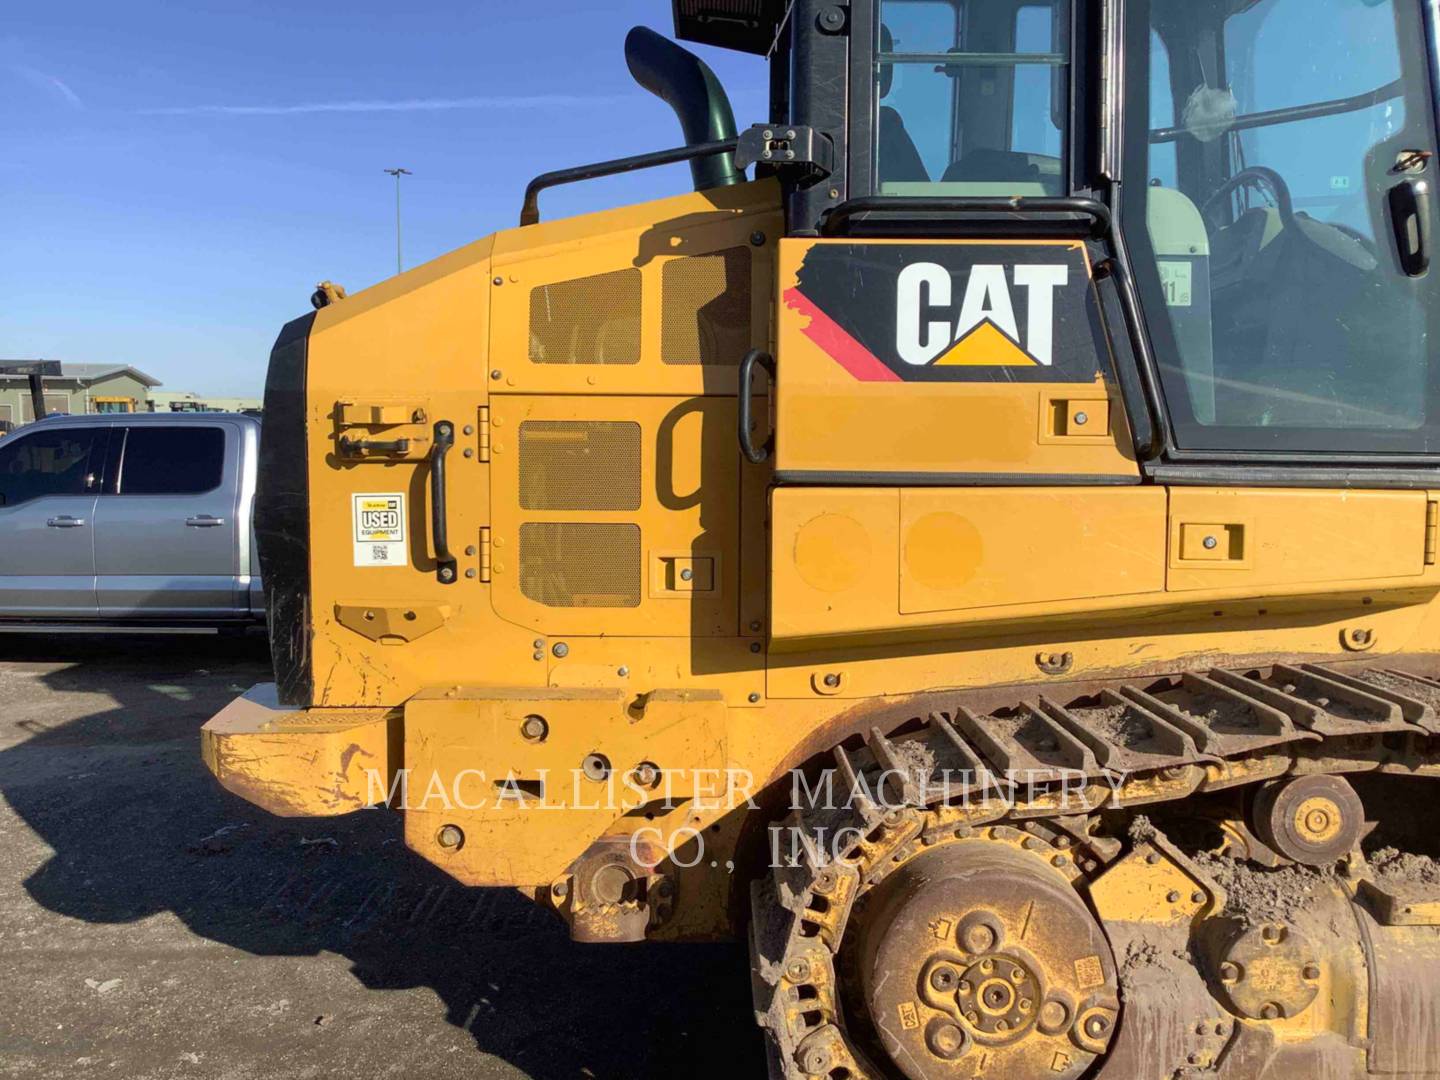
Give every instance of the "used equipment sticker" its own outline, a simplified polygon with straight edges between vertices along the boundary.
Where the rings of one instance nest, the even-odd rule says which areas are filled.
[[[354,494],[352,504],[353,516],[354,562],[355,566],[407,566],[405,538],[405,497],[403,493]]]

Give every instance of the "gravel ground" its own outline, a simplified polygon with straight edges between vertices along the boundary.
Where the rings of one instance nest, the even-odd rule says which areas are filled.
[[[219,789],[200,762],[198,727],[233,696],[269,675],[263,643],[196,636],[17,635],[0,633],[0,972],[0,1077],[300,1079],[314,1077],[617,1078],[763,1076],[760,1039],[751,1021],[744,953],[740,946],[575,946],[562,925],[511,891],[463,888],[403,848],[397,816],[377,811],[324,820],[275,819]]]

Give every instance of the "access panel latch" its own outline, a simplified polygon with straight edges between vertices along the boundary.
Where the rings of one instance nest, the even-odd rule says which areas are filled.
[[[796,177],[814,182],[828,177],[833,171],[834,150],[832,140],[823,133],[805,125],[755,124],[740,135],[735,153],[735,166],[742,171],[753,164],[767,165]]]
[[[419,461],[430,457],[431,437],[425,409],[412,403],[367,401],[338,401],[335,408],[335,444],[337,457],[349,463],[370,460],[391,461],[410,460]]]

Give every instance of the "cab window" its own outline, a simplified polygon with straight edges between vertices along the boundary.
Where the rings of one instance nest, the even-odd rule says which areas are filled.
[[[1128,4],[1126,191],[1121,220],[1131,248],[1177,443],[1181,449],[1335,453],[1440,453],[1440,367],[1435,361],[1436,274],[1424,266],[1419,242],[1433,231],[1433,101],[1420,0],[1134,0]]]
[[[880,193],[894,195],[1056,195],[1064,185],[1062,165],[1068,107],[1068,1],[1058,0],[882,0],[877,38],[879,51],[876,61],[875,163]]]

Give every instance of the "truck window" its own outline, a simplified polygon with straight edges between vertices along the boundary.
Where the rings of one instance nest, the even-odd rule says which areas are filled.
[[[875,153],[880,193],[895,195],[1036,195],[1061,193],[1068,93],[1068,0],[1013,2],[995,0],[886,0],[881,5],[876,66]]]
[[[1435,274],[1404,265],[1391,205],[1397,187],[1434,183],[1427,155],[1436,148],[1420,0],[1265,0],[1247,5],[1179,0],[1138,0],[1129,6],[1127,187],[1145,198],[1126,200],[1123,225],[1131,245],[1177,442],[1185,449],[1426,453],[1440,451],[1440,370],[1432,363]],[[1420,216],[1431,226],[1435,210],[1420,200]]]
[[[174,495],[197,494],[213,490],[220,485],[223,472],[225,437],[223,429],[216,427],[146,427],[128,428],[120,469],[118,493],[122,495]]]
[[[99,484],[99,459],[104,441],[96,438],[96,428],[58,428],[32,432],[10,438],[0,445],[0,505],[9,506],[48,496],[84,495],[97,491]]]

